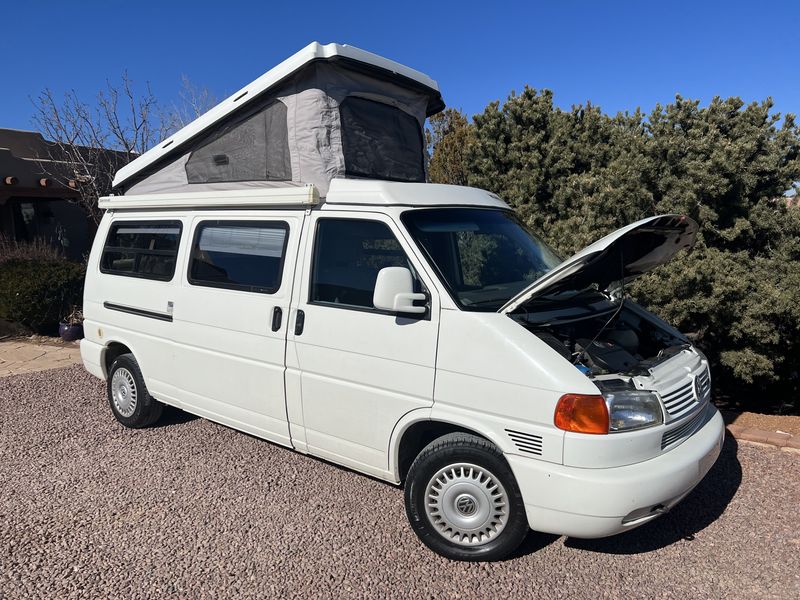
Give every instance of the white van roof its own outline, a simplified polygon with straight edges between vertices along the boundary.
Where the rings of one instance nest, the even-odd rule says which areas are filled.
[[[467,206],[508,209],[508,205],[495,194],[478,188],[442,184],[389,182],[381,180],[333,179],[324,203],[331,205],[360,205],[426,207],[443,206]],[[102,197],[98,205],[103,209],[224,208],[308,207],[320,204],[320,195],[313,185],[292,187],[247,189],[206,192],[172,193],[114,196]]]
[[[388,206],[475,206],[509,209],[509,206],[495,194],[479,188],[451,185],[427,183],[402,183],[379,180],[335,179],[331,182],[329,194],[324,201],[328,204],[362,204]]]
[[[260,105],[274,96],[290,109],[288,126],[291,133],[289,147],[273,152],[275,160],[291,158],[292,175],[282,185],[313,183],[325,196],[328,179],[344,174],[339,137],[332,135],[331,146],[321,157],[304,149],[309,143],[294,141],[300,135],[320,136],[314,127],[333,127],[335,134],[341,125],[338,120],[319,113],[320,100],[313,93],[335,106],[349,95],[386,102],[414,115],[423,125],[425,117],[439,112],[444,106],[437,82],[425,74],[393,61],[355,47],[333,43],[325,45],[313,42],[238,91],[204,114],[117,171],[112,184],[115,191],[135,194],[189,191],[181,188],[193,183],[193,189],[201,189],[197,181],[186,181],[185,160],[180,156],[196,150],[197,140],[224,133],[239,116],[261,110]],[[253,186],[252,182],[235,183],[248,178],[239,173],[227,184],[206,184],[205,191]],[[284,115],[278,134],[286,135],[287,119]],[[320,66],[313,79],[308,75],[313,63]],[[282,184],[272,180],[259,185],[270,187]],[[233,163],[236,157],[219,154]],[[209,181],[228,181],[224,177]],[[333,121],[320,124],[326,118]]]

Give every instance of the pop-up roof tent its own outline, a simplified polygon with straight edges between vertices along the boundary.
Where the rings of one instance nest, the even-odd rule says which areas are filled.
[[[113,185],[116,194],[144,194],[242,189],[246,188],[315,185],[321,197],[325,197],[331,179],[344,177],[367,178],[414,182],[425,182],[424,119],[445,108],[436,82],[424,74],[394,62],[350,46],[334,44],[320,45],[315,41],[117,172]]]

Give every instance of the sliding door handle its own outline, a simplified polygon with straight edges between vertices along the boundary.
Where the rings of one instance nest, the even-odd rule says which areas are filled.
[[[298,336],[302,334],[304,329],[304,320],[305,316],[303,310],[297,310],[294,332],[295,335]]]
[[[277,332],[280,329],[282,321],[282,309],[276,305],[273,310],[271,329],[273,332]]]

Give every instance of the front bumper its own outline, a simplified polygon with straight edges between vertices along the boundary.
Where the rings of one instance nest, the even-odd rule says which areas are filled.
[[[713,405],[707,405],[708,416],[704,425],[677,447],[649,460],[626,466],[610,468],[579,468],[553,464],[514,455],[506,455],[522,494],[530,527],[537,531],[580,538],[594,538],[610,536],[639,526],[663,514],[687,495],[704,477],[719,456],[724,438],[724,424],[721,416]]]

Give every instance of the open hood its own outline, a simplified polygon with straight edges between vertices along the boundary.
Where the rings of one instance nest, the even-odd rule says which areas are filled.
[[[510,313],[537,297],[550,296],[572,290],[577,291],[596,286],[598,290],[607,291],[615,282],[628,281],[669,261],[681,250],[691,248],[695,243],[698,227],[696,222],[690,218],[679,215],[662,215],[644,219],[617,230],[588,246],[535,281],[506,303],[498,312]]]

